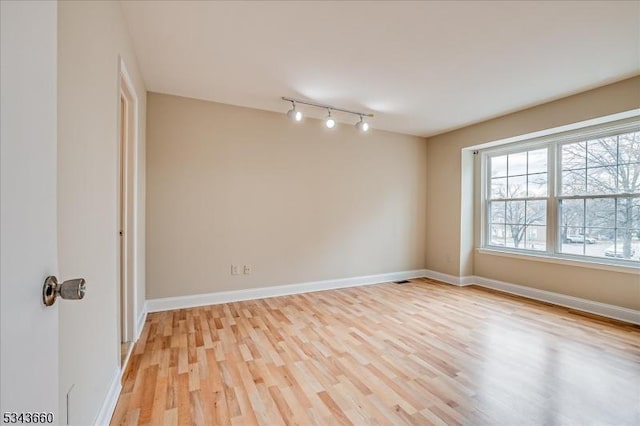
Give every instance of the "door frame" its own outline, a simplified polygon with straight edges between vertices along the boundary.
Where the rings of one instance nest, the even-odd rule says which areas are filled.
[[[122,57],[119,57],[118,88],[118,159],[116,172],[118,185],[117,198],[117,232],[119,241],[117,247],[118,304],[119,308],[118,323],[120,343],[134,341],[137,334],[137,273],[138,243],[137,234],[138,228],[137,217],[138,205],[137,201],[138,189],[138,100],[133,84]],[[121,99],[125,98],[126,110],[126,122],[122,123]],[[123,237],[118,235],[123,230]],[[127,138],[122,139],[123,133]]]

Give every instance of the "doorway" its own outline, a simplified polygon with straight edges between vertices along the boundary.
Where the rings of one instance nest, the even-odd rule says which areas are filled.
[[[136,99],[123,63],[121,61],[121,68],[119,86],[119,168],[118,172],[119,188],[118,201],[119,275],[119,304],[120,308],[119,323],[120,347],[120,362],[123,369],[131,351],[134,338],[134,308],[136,303],[135,298],[135,241],[136,227],[135,218],[136,182],[135,159],[136,149]]]

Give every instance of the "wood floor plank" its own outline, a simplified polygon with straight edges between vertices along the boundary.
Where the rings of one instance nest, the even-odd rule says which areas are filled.
[[[122,390],[111,425],[315,425],[354,424],[381,425],[420,424],[595,424],[640,425],[640,327],[478,287],[459,288],[427,279],[416,279],[405,285],[384,284],[201,307],[149,314],[140,338],[132,352],[125,371]]]

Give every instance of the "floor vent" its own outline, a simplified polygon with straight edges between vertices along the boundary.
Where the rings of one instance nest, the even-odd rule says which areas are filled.
[[[399,284],[403,284],[410,283],[410,281],[408,280],[399,280],[401,281],[396,281],[393,283]]]

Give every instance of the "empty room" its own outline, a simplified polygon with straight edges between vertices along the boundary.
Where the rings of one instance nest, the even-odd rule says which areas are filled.
[[[640,425],[640,1],[0,1],[1,151],[1,407],[3,424],[116,425]]]

